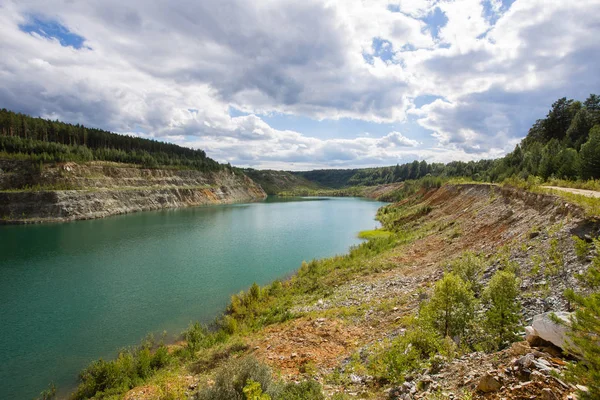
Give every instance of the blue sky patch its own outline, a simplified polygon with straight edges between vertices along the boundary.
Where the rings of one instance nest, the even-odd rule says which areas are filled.
[[[391,42],[387,40],[378,37],[374,37],[372,42],[373,54],[374,57],[377,57],[384,61],[391,61],[394,56],[393,46]]]
[[[516,0],[501,0],[502,4],[497,13],[494,9],[494,7],[492,4],[494,0],[486,0],[482,2],[484,10],[483,14],[487,21],[493,26],[498,20],[510,7]]]
[[[234,107],[230,106],[229,107],[228,112],[230,117],[235,118],[235,117],[246,116],[250,114],[248,113],[246,113]]]
[[[30,33],[35,33],[43,37],[50,39],[57,39],[62,46],[67,47],[72,47],[76,49],[82,48],[85,41],[83,37],[71,32],[68,28],[56,21],[33,16],[29,18],[27,23],[19,25],[19,27],[23,32]]]
[[[395,4],[389,4],[387,8],[390,12],[401,12],[400,9],[399,5]]]
[[[432,95],[423,95],[419,96],[414,99],[414,103],[417,108],[421,108],[423,106],[431,103],[438,99],[440,99],[444,100],[444,98],[440,96]]]
[[[425,17],[420,19],[427,24],[426,30],[428,30],[433,38],[437,40],[439,33],[440,29],[444,27],[448,23],[448,19],[445,13],[438,7],[437,7],[432,11]]]

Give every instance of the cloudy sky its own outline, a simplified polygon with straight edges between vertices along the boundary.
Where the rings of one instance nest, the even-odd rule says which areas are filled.
[[[0,0],[0,106],[16,111],[201,148],[218,161],[259,168],[301,169],[387,165],[424,159],[428,161],[467,160],[498,157],[513,149],[535,120],[544,116],[553,101],[564,96],[580,99],[600,90],[600,0],[225,0],[101,0]]]

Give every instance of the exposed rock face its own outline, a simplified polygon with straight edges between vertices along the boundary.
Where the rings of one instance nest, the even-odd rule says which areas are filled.
[[[118,165],[108,165],[100,163],[80,164],[68,163],[44,168],[41,172],[33,172],[22,165],[9,169],[5,163],[0,174],[0,182],[5,190],[25,188],[26,190],[0,192],[0,220],[6,223],[19,223],[65,221],[98,218],[119,214],[141,211],[212,204],[221,204],[262,200],[266,197],[265,192],[249,178],[242,174],[237,174],[227,169],[216,172],[203,172],[192,170],[171,170],[147,169]],[[55,188],[65,188],[71,190],[51,190]]]

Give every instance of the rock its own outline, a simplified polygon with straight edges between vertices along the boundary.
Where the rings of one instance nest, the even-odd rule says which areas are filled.
[[[539,314],[533,317],[532,327],[535,335],[551,343],[560,348],[564,349],[569,340],[567,336],[567,326],[553,322],[551,315],[555,315],[560,320],[568,324],[570,320],[571,313],[565,312],[560,312],[554,313],[548,312],[550,313]]]
[[[538,371],[532,371],[530,375],[530,379],[533,381],[540,382],[542,382],[546,380],[546,378],[543,374]]]
[[[541,390],[540,399],[543,400],[556,400],[558,399],[557,395],[553,392],[551,388],[545,388]]]
[[[525,338],[528,343],[533,346],[535,341],[536,342],[538,338],[539,340],[539,335],[535,329],[531,326],[526,326],[525,329]]]
[[[502,386],[501,382],[500,382],[499,378],[489,373],[488,373],[482,377],[477,387],[478,390],[486,393],[498,391]]]
[[[527,342],[516,342],[511,345],[511,349],[510,350],[513,356],[519,356],[524,355],[531,351],[531,350]]]
[[[533,354],[529,353],[515,361],[515,364],[519,366],[521,368],[529,368],[533,362],[535,358]]]
[[[588,390],[589,390],[587,386],[581,385],[576,385],[576,389],[581,392],[588,392]]]

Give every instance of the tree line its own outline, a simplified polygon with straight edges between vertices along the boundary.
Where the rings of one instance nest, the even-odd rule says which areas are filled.
[[[498,161],[490,173],[493,180],[500,180],[513,176],[517,176],[526,179],[530,176],[538,176],[544,179],[554,178],[567,179],[595,179],[600,178],[600,96],[592,94],[583,102],[563,97],[555,102],[545,118],[537,120],[528,133],[525,139],[516,147],[514,151]]]
[[[295,174],[326,187],[339,188],[350,186],[370,186],[418,179],[426,176],[447,177],[467,177],[476,181],[497,182],[515,176],[524,179],[534,175],[545,180],[550,178],[569,179],[600,179],[600,96],[591,94],[584,102],[564,97],[554,102],[545,118],[537,120],[521,143],[510,153],[501,159],[464,162],[456,161],[445,164],[420,161],[387,167],[356,169],[339,169],[304,171]],[[83,161],[100,160],[139,164],[150,167],[165,166],[174,166],[204,170],[217,170],[225,167],[206,156],[205,152],[159,141],[112,133],[103,130],[32,117],[2,109],[0,113],[0,152],[16,155],[42,162],[57,161]]]
[[[420,161],[387,167],[357,169],[317,170],[305,172],[295,172],[300,176],[328,187],[337,188],[348,186],[370,186],[418,179],[428,175],[442,177],[468,177],[477,181],[497,182],[515,176],[526,179],[530,176],[538,176],[546,180],[550,178],[569,179],[600,179],[600,96],[591,94],[584,102],[562,98],[553,103],[551,108],[545,118],[537,120],[521,143],[516,146],[515,150],[504,157],[496,160],[485,160],[466,162],[456,161],[445,164]]]
[[[316,182],[326,187],[339,188],[350,186],[371,186],[419,179],[427,176],[450,177],[469,177],[474,180],[481,181],[491,181],[490,174],[496,162],[495,160],[483,160],[466,162],[454,161],[447,164],[439,163],[429,163],[424,160],[420,161],[416,160],[412,162],[395,166],[359,169],[341,169],[294,172],[294,174],[301,176],[311,181]]]
[[[221,169],[225,167],[207,156],[204,151],[192,149],[169,143],[126,135],[118,134],[95,128],[89,128],[79,124],[74,125],[62,122],[32,117],[1,108],[0,113],[0,151],[9,154],[14,157],[44,162],[80,161],[90,161],[95,160],[139,164],[147,167],[170,166],[190,168],[207,171]]]

